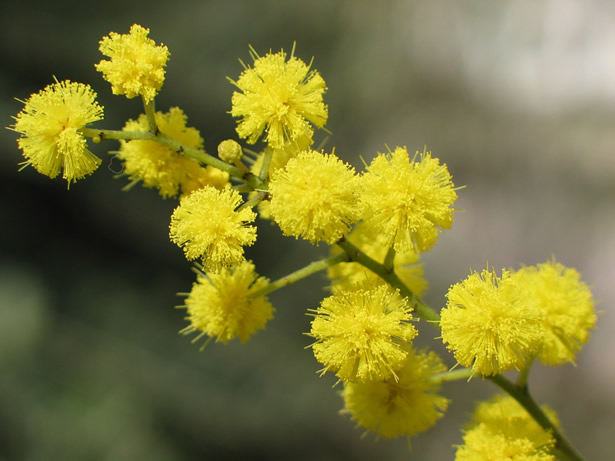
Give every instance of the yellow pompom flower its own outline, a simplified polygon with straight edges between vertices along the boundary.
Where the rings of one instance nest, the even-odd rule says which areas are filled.
[[[323,102],[323,94],[326,90],[326,83],[317,71],[313,70],[301,60],[291,55],[289,59],[284,51],[259,57],[252,49],[251,54],[254,60],[253,67],[247,67],[236,81],[229,79],[241,92],[233,92],[231,116],[241,118],[236,129],[241,138],[247,138],[248,143],[255,143],[264,132],[266,132],[265,140],[272,148],[279,148],[308,132],[312,135],[313,131],[310,122],[317,127],[323,127],[328,117],[327,107]]]
[[[331,280],[333,289],[349,289],[364,284],[375,285],[386,283],[379,276],[363,266],[355,262],[337,263],[329,268],[327,275]],[[423,265],[419,260],[419,256],[412,248],[403,253],[396,253],[394,261],[394,270],[405,285],[418,297],[422,296],[427,288],[428,284],[424,277]],[[375,238],[365,232],[363,223],[358,223],[346,238],[352,243],[361,249],[365,254],[378,262],[383,264],[389,248],[385,245],[386,238],[380,235]],[[333,246],[330,252],[334,255],[343,252],[338,246]]]
[[[250,171],[257,176],[261,176],[261,171],[265,155],[271,155],[271,158],[268,171],[264,173],[264,177],[270,178],[275,171],[284,167],[290,159],[296,157],[299,153],[310,149],[313,143],[312,137],[305,135],[292,142],[284,145],[283,147],[274,149],[268,145],[263,152],[258,155],[250,167]],[[258,203],[258,208],[259,216],[264,219],[271,219],[270,204],[269,199]],[[251,193],[256,195],[256,192]]]
[[[404,436],[410,437],[431,427],[441,418],[448,405],[449,400],[438,394],[441,385],[429,379],[436,374],[447,370],[439,356],[434,352],[418,351],[410,348],[402,369],[397,371],[397,380],[390,378],[382,382],[345,383],[342,395],[345,406],[343,412],[349,414],[360,426],[385,438]]]
[[[118,156],[123,161],[125,174],[133,181],[142,181],[144,186],[151,188],[157,188],[161,196],[165,198],[177,196],[180,192],[184,195],[207,185],[221,188],[228,184],[228,174],[211,166],[201,166],[198,162],[179,153],[168,147],[153,141],[141,140],[134,140],[128,141],[122,140]],[[195,128],[187,127],[187,117],[180,108],[174,107],[166,113],[156,112],[155,117],[157,125],[160,131],[187,146],[197,149],[203,149],[203,139]],[[149,130],[146,114],[141,114],[137,120],[130,120],[124,125],[123,131],[145,131]]]
[[[463,445],[457,449],[456,461],[472,461],[479,460],[508,459],[523,461],[528,460],[534,460],[549,461],[555,459],[551,452],[555,444],[555,440],[550,432],[543,429],[515,399],[508,395],[496,395],[495,397],[477,406],[470,424],[465,432]],[[558,427],[559,423],[557,416],[554,411],[544,405],[542,409],[551,421]]]
[[[236,209],[242,202],[240,194],[236,191],[228,187],[222,190],[209,186],[205,186],[182,198],[179,205],[174,211],[171,217],[170,230],[170,239],[184,250],[185,255],[188,260],[202,258],[203,265],[207,271],[216,271],[228,266],[242,262],[244,258],[244,246],[252,245],[256,239],[256,228],[245,224],[254,221],[256,214],[249,208]]]
[[[589,330],[595,327],[596,317],[592,295],[587,285],[581,281],[579,273],[575,269],[565,267],[559,263],[554,261],[520,269],[521,282],[528,295],[536,300],[543,314],[542,326],[545,332],[545,337],[538,356],[543,363],[551,365],[560,365],[567,362],[573,362],[577,353],[589,337]]]
[[[341,238],[359,218],[361,209],[359,197],[359,188],[358,179],[353,168],[332,154],[324,154],[314,151],[305,151],[288,161],[285,167],[276,171],[273,175],[269,184],[269,190],[271,194],[270,210],[273,220],[278,224],[284,235],[305,239],[314,244],[320,241],[332,244]]]
[[[149,29],[134,24],[130,29],[130,34],[120,34],[112,32],[100,41],[99,49],[103,55],[109,57],[111,60],[102,60],[96,65],[96,69],[103,73],[104,78],[112,85],[112,93],[117,94],[123,94],[129,99],[141,95],[147,104],[154,98],[162,86],[165,78],[165,68],[169,55],[168,47],[161,45],[157,45],[152,39],[148,38]]]
[[[481,274],[474,272],[466,279],[452,286],[447,293],[447,306],[441,312],[442,340],[453,353],[457,361],[464,367],[472,367],[473,371],[485,375],[494,375],[513,369],[521,369],[540,347],[545,334],[541,325],[542,315],[537,305],[525,296],[520,287],[518,276],[504,270],[499,278],[494,272],[483,270]]]
[[[103,119],[103,110],[96,101],[96,94],[89,85],[72,82],[67,80],[49,85],[39,92],[30,96],[24,103],[24,107],[15,118],[15,124],[10,128],[21,134],[18,144],[26,160],[22,165],[26,166],[31,165],[39,172],[54,179],[62,171],[62,176],[69,184],[90,174],[100,165],[101,160],[87,149],[86,139],[79,131],[88,124]]]
[[[440,229],[448,229],[452,226],[454,209],[452,207],[457,197],[452,178],[446,166],[440,164],[438,158],[432,158],[431,153],[416,154],[414,159],[410,160],[407,149],[398,146],[392,153],[385,154],[379,153],[370,164],[362,177],[362,199],[367,207],[363,217],[367,231],[374,236],[379,235],[386,237],[385,246],[394,246],[395,250],[401,253],[414,249],[419,252],[427,251],[436,243]]]
[[[550,447],[555,443],[551,433],[540,426],[534,419],[514,398],[509,395],[498,394],[489,400],[481,403],[477,406],[473,415],[471,426],[483,423],[487,425],[492,431],[498,431],[512,438],[525,438],[531,441],[534,446],[538,448],[545,447]],[[559,419],[555,411],[544,404],[541,409],[553,424],[557,427],[559,426]]]
[[[509,438],[500,433],[494,433],[485,424],[481,424],[465,433],[463,440],[464,444],[458,447],[454,461],[493,461],[497,460],[516,461],[554,461],[556,458],[545,449],[538,449],[527,439]]]
[[[413,318],[407,300],[382,285],[371,289],[358,289],[351,291],[340,291],[322,301],[320,307],[314,311],[309,335],[316,340],[311,346],[317,361],[323,364],[322,374],[332,370],[341,380],[365,382],[398,378],[396,372],[402,367],[408,352],[403,348],[403,344],[410,342],[418,333],[410,322]]]
[[[269,280],[256,274],[252,263],[244,260],[237,266],[217,272],[200,272],[185,302],[190,325],[182,330],[183,334],[199,333],[194,342],[205,335],[216,338],[216,342],[226,343],[235,338],[239,338],[243,344],[257,331],[264,328],[267,321],[273,317],[274,309],[266,297],[259,295],[253,296],[257,291],[268,285]]]

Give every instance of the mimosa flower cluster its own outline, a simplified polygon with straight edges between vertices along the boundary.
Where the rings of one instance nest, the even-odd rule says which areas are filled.
[[[465,280],[452,286],[447,295],[448,302],[441,315],[442,339],[454,353],[458,363],[482,375],[494,375],[513,369],[520,370],[534,358],[538,358],[545,364],[558,365],[574,361],[576,354],[587,340],[596,320],[593,301],[588,286],[580,281],[580,276],[574,269],[566,268],[559,263],[553,261],[512,272],[504,270],[499,278],[495,273],[484,269],[481,274],[473,273]]]
[[[180,199],[170,218],[169,237],[197,267],[197,278],[183,303],[188,324],[181,333],[197,335],[193,339],[226,343],[236,338],[245,343],[272,320],[275,310],[267,295],[318,271],[326,271],[330,293],[316,306],[303,306],[312,318],[308,337],[321,375],[331,372],[342,387],[343,409],[359,426],[384,438],[411,437],[430,428],[443,416],[450,402],[441,389],[444,382],[475,377],[488,378],[510,394],[480,404],[457,450],[457,460],[552,460],[557,449],[572,459],[581,459],[562,435],[555,412],[537,405],[526,390],[529,371],[536,359],[549,366],[574,362],[596,321],[593,297],[578,273],[554,260],[520,269],[482,270],[449,287],[446,306],[439,312],[420,300],[428,287],[420,256],[436,245],[443,231],[453,227],[458,189],[446,164],[426,149],[411,154],[403,145],[378,153],[359,171],[337,155],[334,148],[314,149],[316,138],[328,120],[325,80],[316,69],[291,53],[271,51],[262,56],[250,47],[252,65],[245,65],[237,80],[227,78],[236,87],[230,98],[230,115],[236,119],[237,139],[220,139],[216,157],[205,152],[200,131],[188,125],[188,116],[178,106],[155,112],[154,100],[163,87],[169,50],[149,37],[149,30],[134,24],[127,35],[112,32],[100,42],[100,52],[109,59],[95,64],[115,94],[142,98],[144,113],[117,130],[93,128],[89,125],[104,118],[90,85],[59,80],[27,99],[10,128],[19,133],[18,145],[26,159],[23,163],[52,178],[60,174],[70,184],[94,172],[102,161],[87,149],[87,141],[119,140],[119,149],[110,152],[120,160],[130,183],[156,189],[162,198]],[[258,274],[254,263],[246,258],[245,248],[258,243],[257,215],[277,225],[283,235],[330,247],[330,256],[273,281]],[[452,354],[448,363],[435,352],[412,344],[424,327],[421,318],[440,331],[440,338]],[[500,374],[514,369],[520,372],[515,384]],[[248,150],[241,142],[259,145]]]
[[[553,461],[556,457],[551,453],[555,443],[551,432],[547,431],[534,421],[521,405],[510,396],[497,395],[491,399],[478,405],[472,419],[464,434],[464,444],[459,447],[456,454],[456,461],[476,461],[501,459]],[[559,421],[554,411],[545,406],[543,411],[555,425],[559,427]]]

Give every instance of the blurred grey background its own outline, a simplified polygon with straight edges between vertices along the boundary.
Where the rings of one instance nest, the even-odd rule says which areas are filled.
[[[579,270],[592,289],[601,312],[598,325],[574,366],[535,367],[529,381],[537,400],[555,408],[569,437],[589,461],[615,459],[615,334],[615,232],[615,4],[608,1],[543,0],[507,2],[441,0],[437,1],[224,1],[130,2],[111,0],[103,3],[23,1],[0,5],[0,107],[6,127],[23,106],[12,98],[24,99],[53,81],[53,77],[91,83],[105,109],[105,120],[94,126],[117,129],[142,111],[138,101],[115,96],[93,66],[101,59],[97,42],[111,31],[126,33],[134,22],[151,29],[150,37],[171,49],[166,82],[156,104],[160,111],[179,105],[205,138],[206,149],[213,154],[219,141],[234,136],[235,123],[227,113],[233,88],[224,77],[236,78],[242,69],[237,58],[249,62],[248,45],[263,53],[297,45],[297,55],[318,68],[328,83],[329,129],[333,134],[328,146],[357,167],[388,146],[406,145],[411,152],[426,146],[448,166],[461,190],[454,226],[424,258],[431,288],[425,300],[436,308],[443,305],[447,287],[488,264],[499,268],[544,262],[552,257]],[[0,460],[265,460],[269,459],[326,460],[449,460],[475,403],[497,391],[482,380],[447,384],[442,391],[453,400],[447,415],[436,427],[412,440],[378,440],[372,435],[363,438],[351,419],[338,414],[342,404],[332,377],[319,378],[309,345],[307,308],[314,308],[326,294],[320,274],[273,295],[277,316],[247,344],[211,344],[203,351],[177,332],[186,325],[177,292],[188,292],[194,279],[190,264],[167,238],[169,217],[176,202],[160,199],[155,191],[138,188],[122,193],[125,180],[115,180],[107,151],[118,148],[112,141],[92,147],[105,161],[95,174],[68,189],[62,179],[50,180],[30,168],[17,173],[21,156],[11,130],[0,133],[0,246]],[[259,222],[259,242],[248,252],[261,274],[274,279],[326,254],[328,249],[281,237],[276,228]],[[421,344],[437,345],[435,331],[422,323]]]

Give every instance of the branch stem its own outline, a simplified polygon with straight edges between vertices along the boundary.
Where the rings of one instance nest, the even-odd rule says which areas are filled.
[[[336,243],[345,251],[351,261],[359,263],[379,276],[393,287],[399,289],[401,295],[409,300],[415,311],[418,315],[439,329],[439,322],[440,318],[437,312],[421,301],[399,278],[393,270],[387,270],[383,264],[379,263],[368,256],[357,247],[345,238],[342,239]]]
[[[228,173],[232,176],[242,181],[253,189],[266,189],[266,184],[259,178],[251,173],[244,173],[240,169],[202,151],[188,146],[165,134],[160,132],[154,133],[147,131],[136,131],[114,130],[84,128],[80,130],[84,136],[92,138],[97,136],[102,139],[131,140],[143,140],[155,142],[168,147],[178,153],[201,162],[203,164],[210,165]]]
[[[342,253],[328,258],[313,262],[302,268],[275,281],[255,292],[250,296],[263,296],[298,281],[317,272],[327,269],[329,267],[339,263],[348,261],[348,256],[344,253]]]

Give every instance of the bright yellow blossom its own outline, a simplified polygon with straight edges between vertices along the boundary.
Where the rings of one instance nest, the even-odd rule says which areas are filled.
[[[156,45],[152,39],[148,38],[149,30],[136,24],[131,27],[129,34],[120,34],[112,32],[101,40],[99,48],[102,54],[111,60],[102,60],[96,65],[96,69],[103,73],[104,78],[111,83],[113,94],[123,94],[130,98],[140,95],[144,98],[145,102],[151,102],[162,86],[165,78],[165,68],[169,55],[168,47],[161,45]]]
[[[90,174],[99,166],[101,160],[87,149],[86,138],[78,131],[88,124],[103,119],[103,110],[96,101],[96,94],[89,85],[71,82],[67,80],[49,85],[38,93],[32,95],[24,102],[25,106],[15,118],[15,124],[10,128],[21,134],[18,143],[26,160],[24,166],[30,165],[44,175],[54,178],[62,171],[62,176],[69,184]]]
[[[249,143],[255,143],[264,131],[266,134],[265,140],[272,148],[279,148],[308,132],[312,135],[313,131],[310,122],[317,127],[323,127],[327,119],[327,107],[323,102],[323,94],[326,90],[325,82],[318,72],[291,54],[289,59],[284,51],[260,57],[252,50],[254,65],[245,69],[237,81],[229,79],[241,92],[233,92],[231,116],[241,118],[237,127],[237,132],[241,138],[247,138]]]
[[[488,401],[480,403],[476,408],[472,418],[472,424],[477,424],[484,423],[489,426],[492,431],[498,431],[503,433],[512,438],[526,438],[531,441],[535,447],[549,447],[553,445],[554,441],[551,433],[542,428],[533,418],[514,398],[509,395],[497,394]],[[544,413],[555,426],[559,426],[559,420],[557,415],[552,409],[545,405],[540,407]]]
[[[314,311],[314,317],[309,335],[317,340],[311,345],[316,359],[325,366],[321,372],[334,371],[341,380],[364,382],[378,380],[397,379],[397,371],[401,368],[408,353],[402,345],[409,342],[416,336],[417,331],[410,322],[412,319],[411,308],[405,298],[382,285],[368,290],[358,289],[351,291],[340,291],[322,301],[320,307]]]
[[[452,226],[454,209],[452,207],[457,197],[450,173],[445,165],[440,165],[439,160],[432,157],[430,152],[415,155],[415,159],[410,159],[406,147],[398,147],[390,154],[380,154],[371,162],[362,178],[362,199],[367,207],[363,217],[366,229],[373,236],[380,235],[386,237],[385,246],[393,246],[397,252],[406,252],[412,249],[419,252],[427,251],[436,243],[440,229],[448,229]]]
[[[273,220],[278,224],[284,235],[300,237],[314,243],[321,241],[331,244],[338,240],[349,230],[351,225],[359,219],[361,210],[359,198],[358,179],[353,168],[332,154],[324,154],[314,151],[305,151],[288,161],[285,167],[274,172],[269,185],[271,195],[270,210]]]
[[[457,361],[464,367],[472,367],[473,371],[485,375],[494,375],[513,369],[521,369],[540,347],[545,334],[541,325],[542,315],[535,302],[525,296],[520,287],[518,276],[504,270],[500,278],[493,272],[484,269],[481,274],[474,272],[466,279],[452,286],[447,293],[447,307],[441,310],[442,338],[448,349],[453,351]]]
[[[537,449],[527,438],[509,438],[502,434],[497,432],[492,432],[485,424],[479,424],[478,426],[466,432],[463,439],[465,443],[458,447],[454,461],[493,461],[497,460],[516,461],[554,461],[556,458],[545,449]]]
[[[311,136],[303,135],[293,142],[286,144],[280,148],[275,149],[269,146],[266,147],[263,152],[258,155],[251,166],[249,171],[258,176],[262,174],[264,178],[270,178],[275,171],[285,166],[291,158],[295,157],[301,152],[309,150],[313,143]],[[258,203],[258,208],[259,216],[264,219],[271,219],[270,204],[269,199]],[[270,155],[271,157],[268,171],[262,172],[263,161],[266,155]],[[251,193],[256,195],[256,192]]]
[[[254,271],[254,265],[245,260],[235,267],[230,269],[223,269],[219,272],[199,272],[197,280],[194,284],[185,302],[190,325],[181,331],[186,334],[195,332],[199,333],[195,341],[204,335],[215,337],[217,342],[225,343],[237,337],[244,343],[258,330],[263,329],[267,321],[273,317],[274,308],[265,296],[253,296],[256,291],[268,285],[268,279],[258,276]]]
[[[543,344],[538,356],[543,363],[551,365],[560,365],[564,363],[574,361],[576,354],[587,341],[589,336],[589,330],[595,327],[596,316],[591,292],[586,284],[580,280],[580,275],[575,269],[565,267],[561,264],[553,261],[535,266],[526,267],[520,270],[522,287],[526,290],[528,296],[533,297],[537,302],[543,314],[542,324],[545,334]]]
[[[126,141],[122,140],[118,156],[123,161],[125,173],[134,181],[142,181],[144,186],[158,189],[161,196],[165,198],[177,196],[180,190],[183,195],[188,194],[194,190],[209,185],[222,189],[228,182],[228,174],[211,166],[201,166],[198,162],[179,153],[168,147],[153,141],[137,140]],[[156,112],[155,117],[157,125],[160,131],[187,146],[197,149],[203,149],[203,140],[198,131],[194,128],[186,126],[187,118],[183,111],[177,107],[173,107],[166,113]],[[137,120],[130,120],[124,125],[123,131],[148,131],[148,122],[145,114],[141,114]]]
[[[385,438],[404,436],[410,437],[431,427],[441,418],[449,403],[448,399],[438,394],[440,384],[429,379],[437,373],[445,372],[446,368],[439,356],[435,352],[417,351],[408,347],[408,354],[402,368],[396,372],[398,379],[390,378],[381,382],[345,383],[342,395],[345,404],[344,413],[349,413],[360,426]]]
[[[508,459],[518,461],[550,461],[555,459],[551,452],[555,442],[551,433],[543,429],[515,399],[508,395],[498,395],[486,402],[481,403],[476,409],[471,422],[464,434],[464,444],[458,448],[456,455],[456,461],[488,461],[498,459]],[[556,425],[560,424],[554,411],[544,405],[542,409],[549,418]]]
[[[222,190],[209,186],[205,186],[184,197],[171,216],[170,231],[170,240],[183,248],[187,259],[191,260],[202,258],[203,265],[207,271],[216,271],[228,266],[242,262],[244,258],[244,251],[243,246],[252,245],[256,239],[256,228],[245,224],[254,221],[256,214],[249,208],[236,210],[242,201],[240,194],[236,191],[228,187]]]

